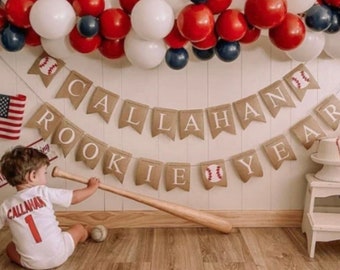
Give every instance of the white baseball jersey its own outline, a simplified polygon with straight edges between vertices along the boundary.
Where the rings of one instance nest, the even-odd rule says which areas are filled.
[[[69,234],[65,237],[65,233],[62,232],[56,219],[53,204],[65,207],[70,207],[73,195],[73,190],[68,190],[51,188],[44,186],[37,186],[19,191],[11,197],[7,199],[1,204],[0,211],[0,229],[7,223],[9,227],[12,235],[12,240],[16,246],[17,251],[21,256],[22,265],[34,269],[42,269],[55,267],[63,263],[72,253],[74,249],[74,244],[72,240],[71,254],[66,255],[65,250],[70,253],[70,247],[65,247],[65,238],[68,246],[72,237]]]

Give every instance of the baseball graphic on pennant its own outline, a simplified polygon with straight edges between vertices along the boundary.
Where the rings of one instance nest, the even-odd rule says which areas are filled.
[[[220,165],[214,164],[212,164],[208,166],[205,171],[205,176],[207,180],[213,183],[215,183],[221,181],[223,178],[223,170]]]
[[[40,76],[45,87],[48,87],[50,83],[59,71],[63,68],[65,64],[63,60],[54,58],[50,56],[45,52],[43,52],[35,61],[27,73],[30,74],[35,74]]]
[[[56,72],[58,68],[58,64],[56,60],[53,58],[49,56],[42,57],[39,63],[39,69],[41,73],[48,76],[52,75]]]
[[[308,73],[303,70],[299,70],[293,74],[291,78],[292,84],[293,84],[295,88],[299,89],[303,89],[307,87],[309,85],[310,81],[310,77]]]

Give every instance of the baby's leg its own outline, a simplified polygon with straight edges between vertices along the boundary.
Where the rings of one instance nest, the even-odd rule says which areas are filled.
[[[74,241],[75,245],[76,245],[79,243],[85,242],[88,239],[89,235],[89,228],[85,228],[84,226],[80,224],[75,224],[77,225],[74,225],[66,231],[70,233]]]
[[[17,252],[15,244],[12,242],[10,242],[7,246],[6,250],[7,254],[7,255],[10,259],[13,262],[21,266],[20,254]]]

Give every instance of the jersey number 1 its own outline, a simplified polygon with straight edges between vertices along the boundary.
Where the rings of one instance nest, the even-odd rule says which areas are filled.
[[[42,242],[42,240],[38,230],[37,229],[36,225],[33,219],[32,215],[29,215],[25,217],[25,221],[28,225],[33,237],[34,237],[34,238],[37,244],[38,243]]]

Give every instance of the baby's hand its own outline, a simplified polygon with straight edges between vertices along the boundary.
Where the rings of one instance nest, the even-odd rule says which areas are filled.
[[[100,180],[98,178],[92,177],[90,178],[89,179],[87,185],[89,187],[98,189],[96,188],[98,188],[100,184]]]

